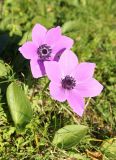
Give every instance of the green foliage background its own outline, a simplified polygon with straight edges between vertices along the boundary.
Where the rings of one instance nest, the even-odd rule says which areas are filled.
[[[104,154],[106,153],[101,150],[101,143],[110,138],[114,138],[116,135],[116,63],[116,1],[114,0],[58,0],[0,0],[0,59],[6,62],[7,74],[0,78],[0,159],[7,160],[7,159],[18,160],[26,159],[43,160],[54,160],[71,159],[71,157],[77,157],[83,160],[91,159],[86,150],[93,151],[102,152],[102,156],[107,160],[116,160],[110,156]],[[63,34],[69,36],[75,40],[73,50],[77,55],[80,61],[88,61],[96,63],[97,66],[95,74],[96,79],[100,81],[104,85],[104,89],[101,95],[95,98],[91,99],[89,104],[82,118],[81,118],[74,114],[66,103],[61,104],[50,99],[49,92],[45,85],[48,81],[46,78],[37,80],[33,79],[30,71],[29,62],[24,59],[18,51],[19,46],[31,38],[31,32],[32,28],[36,23],[40,23],[44,25],[48,28],[59,25],[62,27]],[[21,132],[17,132],[11,119],[6,101],[6,97],[5,94],[7,85],[14,80],[20,81],[25,92],[31,102],[33,111],[33,118],[30,124],[27,125],[25,130]],[[67,124],[76,124],[79,123],[89,126],[89,132],[86,138],[77,146],[70,150],[66,151],[56,148],[51,144],[55,131]]]

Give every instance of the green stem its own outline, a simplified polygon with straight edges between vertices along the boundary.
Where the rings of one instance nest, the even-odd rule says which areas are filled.
[[[43,92],[46,90],[49,85],[50,81],[49,80],[47,84],[46,82],[46,84],[42,91]]]

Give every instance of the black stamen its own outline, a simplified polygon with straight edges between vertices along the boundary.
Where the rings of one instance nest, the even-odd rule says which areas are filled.
[[[62,78],[62,82],[60,83],[62,83],[62,87],[65,89],[71,90],[72,89],[76,86],[76,82],[74,78],[68,75],[63,79]]]
[[[44,44],[40,46],[37,51],[38,55],[40,59],[44,60],[48,59],[51,55],[52,51],[51,47],[46,44]]]

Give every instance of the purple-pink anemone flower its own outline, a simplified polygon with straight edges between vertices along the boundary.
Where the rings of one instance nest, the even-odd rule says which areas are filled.
[[[62,35],[61,33],[61,29],[59,26],[54,28],[52,28],[49,30],[48,30],[43,26],[39,24],[36,24],[32,30],[32,41],[28,41],[22,45],[19,49],[20,52],[25,58],[30,60],[30,64],[33,77],[36,78],[44,76],[46,73],[43,61],[58,61],[59,59],[59,57],[65,49],[69,49],[71,48],[73,44],[73,40],[70,38]]]
[[[69,50],[65,50],[63,54],[61,56],[59,62],[51,61],[53,62],[45,62],[44,65],[45,63],[46,72],[48,77],[51,81],[49,87],[50,93],[53,99],[57,100],[61,102],[67,100],[69,104],[73,110],[75,112],[79,115],[82,116],[84,109],[84,97],[92,97],[96,96],[100,94],[103,88],[103,87],[97,80],[93,78],[94,68],[95,70],[95,64],[93,63],[85,62],[78,64],[78,60],[76,55],[71,51]]]

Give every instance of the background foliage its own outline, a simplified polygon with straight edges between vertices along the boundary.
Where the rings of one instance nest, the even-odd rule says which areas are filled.
[[[116,1],[114,0],[67,0],[0,0],[0,60],[1,58],[0,65],[0,160],[4,159],[21,160],[25,159],[44,160],[72,160],[76,159],[83,160],[98,160],[102,159],[107,160],[115,160],[116,150],[116,142],[114,137],[116,136],[116,59]],[[96,79],[100,81],[104,86],[104,90],[99,97],[91,99],[82,118],[79,117],[71,111],[66,102],[62,104],[55,101],[51,100],[47,87],[44,85],[49,81],[46,79],[33,79],[30,71],[29,62],[24,59],[18,51],[19,46],[31,38],[31,30],[35,23],[40,23],[44,25],[48,28],[59,25],[62,27],[62,32],[75,40],[73,50],[77,55],[80,61],[86,61],[95,62],[97,66],[95,74]],[[24,131],[17,132],[11,119],[6,101],[6,88],[11,81],[18,81],[22,86],[31,103],[33,111],[33,117],[31,123],[29,123]],[[83,124],[89,127],[89,134],[75,147],[66,151],[53,146],[52,141],[55,131],[67,124],[79,124],[77,123]],[[108,144],[112,144],[108,150]]]

